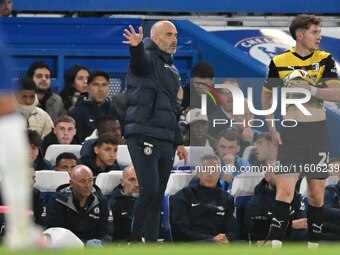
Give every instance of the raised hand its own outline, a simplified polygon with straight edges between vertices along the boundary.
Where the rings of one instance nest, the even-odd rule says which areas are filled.
[[[135,47],[136,46],[142,41],[143,37],[143,31],[142,27],[139,27],[139,30],[137,34],[132,25],[129,25],[130,32],[128,29],[124,29],[124,33],[123,36],[128,40],[126,41],[122,41],[122,43]]]

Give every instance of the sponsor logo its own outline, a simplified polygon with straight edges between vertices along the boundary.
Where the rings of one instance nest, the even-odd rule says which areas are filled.
[[[217,210],[224,211],[224,207],[222,206],[218,206],[217,208],[219,209]]]
[[[99,219],[100,217],[96,215],[92,214],[89,214],[89,217],[96,219]]]
[[[322,229],[323,225],[324,224],[318,225],[314,223],[312,225],[313,230],[312,228],[312,231],[317,234],[321,234],[322,233]]]
[[[194,207],[199,206],[201,204],[199,203],[192,203],[191,206]]]
[[[280,221],[275,218],[274,219],[273,217],[272,222],[270,226],[272,227],[281,228],[282,227],[282,223],[284,223],[284,220],[282,220]]]

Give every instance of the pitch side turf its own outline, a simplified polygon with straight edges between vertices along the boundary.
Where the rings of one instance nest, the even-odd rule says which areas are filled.
[[[308,249],[305,244],[287,244],[282,248],[273,250],[272,248],[254,247],[250,247],[246,244],[229,246],[225,246],[196,244],[181,244],[171,245],[167,244],[153,245],[135,245],[129,246],[125,245],[113,245],[100,248],[90,248],[74,250],[62,250],[58,249],[50,250],[41,250],[9,251],[3,248],[0,248],[0,254],[12,254],[35,255],[81,255],[79,254],[90,255],[183,255],[199,254],[206,255],[219,255],[223,254],[230,255],[246,255],[250,254],[263,255],[278,255],[282,254],[297,255],[323,255],[340,254],[340,242],[336,243],[322,243],[318,249]]]

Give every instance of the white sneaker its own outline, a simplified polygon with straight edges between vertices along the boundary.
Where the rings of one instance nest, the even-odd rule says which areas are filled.
[[[272,240],[272,244],[271,242],[272,246],[273,249],[281,248],[282,246],[282,241],[276,240]]]
[[[319,243],[312,242],[308,242],[308,248],[311,249],[317,249],[319,247]]]

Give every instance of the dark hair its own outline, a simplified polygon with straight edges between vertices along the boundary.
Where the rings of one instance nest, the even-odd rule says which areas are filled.
[[[32,79],[27,77],[23,77],[19,79],[17,83],[18,83],[18,87],[17,85],[18,91],[28,90],[31,91],[35,91],[35,93],[37,89],[36,85]]]
[[[65,73],[64,76],[64,86],[62,91],[61,91],[60,95],[67,110],[68,109],[72,106],[72,101],[71,99],[74,94],[76,91],[73,85],[78,72],[81,70],[86,70],[89,74],[90,72],[85,66],[76,64],[76,65],[71,66]]]
[[[113,122],[118,120],[118,119],[111,115],[104,115],[100,117],[95,120],[95,126],[97,130],[98,134],[104,133],[105,131],[105,127],[107,122]]]
[[[273,140],[272,136],[268,133],[265,133],[257,135],[256,140],[260,139],[264,139],[268,141],[273,141]]]
[[[303,14],[296,16],[291,23],[289,29],[291,35],[294,40],[296,40],[296,30],[299,29],[309,29],[309,27],[313,24],[315,25],[319,25],[321,22],[320,18],[319,18],[314,15]]]
[[[237,136],[237,133],[233,131],[228,130],[224,130],[219,134],[218,141],[222,138],[223,138],[229,141],[234,141],[236,140],[238,145],[240,145],[240,138],[238,134]]]
[[[214,70],[213,66],[206,62],[203,62],[203,61],[197,64],[196,64],[192,70],[191,75],[192,79],[193,77],[208,78],[214,78]]]
[[[78,159],[75,154],[69,152],[65,152],[60,154],[59,154],[56,159],[56,165],[58,165],[62,159],[73,159],[77,162],[75,163],[78,164]]]
[[[89,75],[88,81],[88,85],[90,85],[91,82],[92,84],[92,82],[96,77],[100,76],[104,77],[108,82],[109,80],[109,75],[105,72],[100,70],[96,70],[92,72]]]
[[[265,139],[267,141],[274,143],[274,145],[278,146],[278,144],[276,140],[274,140],[272,136],[267,132],[267,133],[260,134],[256,136],[255,142],[260,139]]]
[[[107,133],[100,135],[97,140],[95,144],[95,146],[100,146],[105,143],[110,144],[117,145],[119,144],[117,140],[114,135]]]
[[[35,61],[37,62],[33,62],[28,69],[27,74],[28,77],[32,79],[33,79],[34,73],[36,70],[37,69],[44,68],[48,69],[51,75],[52,75],[51,69],[50,68],[45,62],[41,61]]]
[[[33,145],[37,147],[40,147],[42,143],[42,141],[41,137],[37,131],[36,130],[32,130],[28,129],[27,132],[29,144]]]

